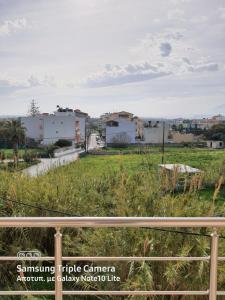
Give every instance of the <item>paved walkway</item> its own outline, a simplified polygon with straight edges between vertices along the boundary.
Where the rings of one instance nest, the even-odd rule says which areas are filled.
[[[49,170],[72,162],[77,160],[79,156],[79,153],[83,153],[84,151],[85,150],[78,149],[74,149],[74,152],[72,153],[63,154],[55,158],[45,159],[40,159],[41,161],[39,164],[35,165],[23,170],[22,173],[29,176],[33,177],[41,175],[45,173]],[[88,149],[95,149],[99,147],[97,143],[97,134],[92,134],[89,138],[88,147]]]
[[[62,155],[62,156],[56,158],[52,158],[48,159],[49,158],[43,159],[41,159],[41,161],[39,164],[35,165],[23,170],[22,173],[29,176],[33,177],[41,175],[45,173],[49,170],[72,162],[78,159],[80,153],[84,152],[84,150],[80,150],[80,149],[75,152],[71,154]]]

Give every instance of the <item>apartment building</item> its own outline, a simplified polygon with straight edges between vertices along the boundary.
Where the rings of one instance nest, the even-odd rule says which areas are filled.
[[[137,124],[137,117],[135,118],[132,113],[121,111],[122,112],[108,113],[102,116],[101,117],[105,125],[106,139],[106,144],[135,144],[136,142],[136,138],[138,133]]]
[[[85,124],[88,114],[76,109],[76,110],[65,108],[58,107],[56,111],[52,114],[45,113],[34,116],[21,117],[21,121],[23,125],[26,129],[26,137],[33,139],[41,144],[46,145],[52,144],[61,139],[70,141],[74,144],[84,143],[85,139]]]

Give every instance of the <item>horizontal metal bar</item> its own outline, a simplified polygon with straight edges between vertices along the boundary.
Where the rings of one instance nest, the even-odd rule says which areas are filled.
[[[64,261],[208,261],[210,260],[210,256],[198,257],[180,257],[182,256],[174,257],[106,257],[108,256],[102,257],[74,257],[70,256],[72,257],[62,257],[63,262]],[[7,256],[0,256],[0,261],[53,261],[56,259],[53,257],[23,257],[11,256],[13,257]],[[218,257],[218,261],[225,261],[225,257]]]
[[[53,257],[25,257],[9,256],[0,256],[0,261],[54,261],[55,258]]]
[[[210,293],[207,291],[63,291],[63,295],[95,295],[99,296],[104,295],[126,296],[130,295],[134,296],[149,295],[207,295]]]
[[[131,295],[135,296],[148,295],[208,295],[210,291],[62,291],[63,295],[75,295],[79,296],[88,295],[111,295],[120,296]],[[3,296],[7,296],[12,295],[10,296],[21,295],[54,295],[56,291],[0,291],[0,295]],[[217,292],[220,293],[222,292]]]
[[[63,257],[63,260],[66,261],[207,261],[211,258],[209,256],[207,257]]]
[[[0,227],[93,227],[97,228],[102,227],[215,227],[225,227],[225,217],[190,218],[186,218],[180,217],[181,218],[155,217],[4,217],[0,219]]]
[[[25,295],[55,295],[55,291],[46,291],[42,290],[44,291],[0,291],[0,296],[13,296],[22,295],[20,296]]]

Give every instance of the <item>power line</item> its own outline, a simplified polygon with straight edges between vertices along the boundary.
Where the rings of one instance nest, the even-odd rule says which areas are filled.
[[[33,208],[38,209],[44,211],[52,212],[55,213],[59,213],[63,215],[72,216],[76,216],[69,213],[56,210],[48,209],[43,207],[37,206],[30,204],[29,204],[22,202],[14,200],[8,199],[6,201],[5,199],[5,203],[7,201],[14,203],[18,203],[17,204]]]
[[[142,228],[154,231],[166,232],[171,233],[187,235],[205,237],[211,237],[211,235],[210,234],[196,233],[195,232],[174,230],[158,228],[144,227],[142,227]],[[56,210],[49,209],[33,205],[18,201],[8,199],[6,200],[21,205],[37,209],[54,213],[60,213],[60,214],[72,217],[81,217],[80,215],[76,215],[68,213],[69,212],[64,212]],[[219,237],[225,239],[225,236],[221,235]]]
[[[171,230],[158,228],[154,228],[144,227],[146,229],[158,231],[172,233],[184,234],[187,235],[198,236],[211,237],[211,235],[210,234],[206,234],[198,233],[187,231]]]

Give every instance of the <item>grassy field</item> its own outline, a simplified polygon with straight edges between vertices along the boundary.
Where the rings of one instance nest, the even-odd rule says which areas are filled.
[[[224,151],[210,151],[206,149],[170,148],[165,151],[165,163],[183,163],[200,169],[205,172],[200,189],[191,188],[184,191],[177,191],[166,189],[163,183],[164,178],[159,171],[158,165],[161,161],[161,153],[98,156],[88,155],[73,163],[50,171],[46,174],[37,178],[30,178],[17,173],[0,172],[0,216],[149,216],[213,216],[224,215],[225,186],[225,168]],[[91,256],[172,256],[200,256],[209,255],[210,243],[210,238],[154,231],[155,230],[119,228],[115,229],[63,229],[63,247],[64,255]],[[154,263],[142,262],[132,263],[112,264],[117,266],[117,275],[121,277],[121,283],[81,283],[75,286],[66,284],[66,289],[92,289],[127,290],[131,289],[142,290],[160,289],[165,290],[203,290],[208,288],[208,275],[209,269],[207,263],[187,262]],[[1,255],[13,255],[22,249],[39,249],[45,256],[53,254],[53,230],[46,228],[42,230],[34,229],[14,230],[0,231]],[[0,269],[0,277],[3,273],[1,284],[7,289],[20,289],[24,288],[21,283],[16,282],[13,264],[3,264]],[[220,290],[225,289],[225,264],[220,262],[219,267],[218,285]],[[225,239],[220,238],[219,255],[225,256]],[[43,288],[50,289],[52,285],[38,287],[37,284],[27,283],[27,289]],[[191,230],[200,233],[211,233],[202,229]],[[169,298],[161,296],[160,300],[166,300]],[[215,193],[215,185],[220,186]],[[65,299],[74,299],[69,297]]]
[[[18,160],[16,167],[12,161],[5,163],[0,163],[0,171],[15,172],[19,172],[33,165],[39,164],[40,160],[36,159],[31,162],[19,161]]]
[[[225,158],[225,154],[224,150],[217,150],[213,151],[206,149],[200,149],[194,148],[192,149],[188,148],[165,148],[164,163],[181,163],[205,170],[211,167],[215,164],[219,163]],[[119,155],[105,156],[87,156],[83,161],[84,164],[89,164],[91,168],[93,164],[96,166],[96,164],[101,168],[108,162],[112,166],[118,166],[121,162],[130,169],[136,168],[139,169],[140,163],[144,162],[148,162],[156,165],[161,163],[162,157],[162,153],[156,148],[150,148],[152,151],[152,153],[144,155],[140,154]],[[125,150],[123,147],[119,150]],[[114,150],[117,148],[110,148]]]
[[[0,152],[4,152],[5,156],[5,159],[12,159],[13,157],[13,149],[1,148],[0,147]],[[41,153],[45,151],[44,149],[38,148],[34,148],[30,149],[27,149],[28,152],[31,152],[38,155],[38,153]],[[25,149],[20,149],[19,148],[18,153],[19,158],[22,158],[25,153]]]

